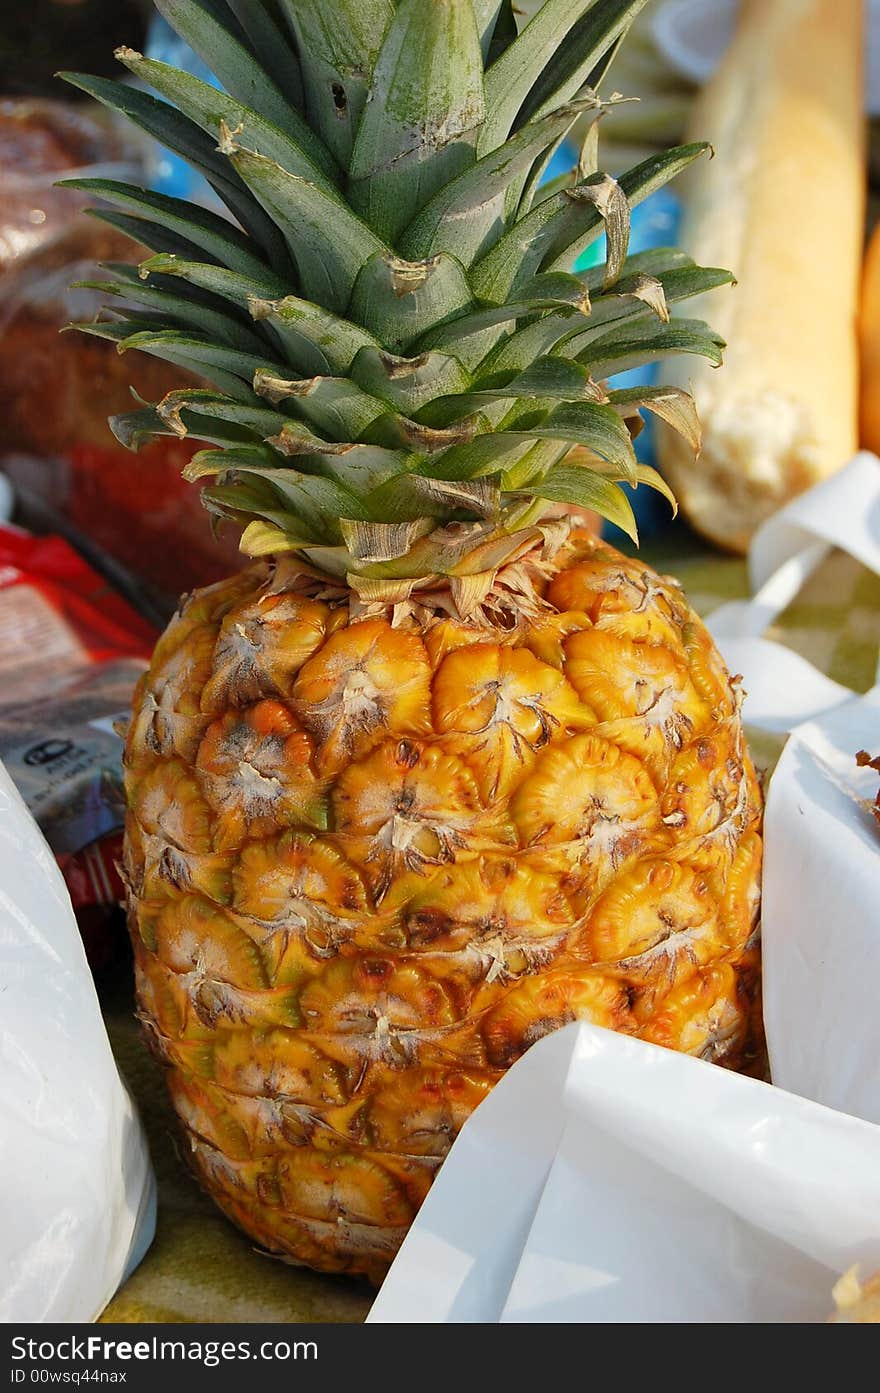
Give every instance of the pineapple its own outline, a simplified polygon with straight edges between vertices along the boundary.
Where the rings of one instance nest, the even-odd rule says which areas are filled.
[[[620,368],[680,351],[720,358],[721,342],[704,323],[670,318],[669,305],[731,280],[671,249],[628,256],[629,208],[704,152],[698,144],[654,156],[616,181],[598,167],[596,126],[620,98],[598,94],[619,40],[645,0],[547,0],[518,36],[508,0],[158,0],[158,8],[219,76],[223,91],[125,48],[116,55],[141,86],[69,74],[76,84],[178,150],[204,173],[234,219],[102,177],[72,181],[101,200],[95,213],[154,251],[141,265],[104,268],[117,315],[81,328],[198,373],[210,387],[180,390],[112,421],[117,438],[133,448],[161,433],[204,442],[187,469],[215,520],[237,523],[249,569],[183,600],[136,691],[125,755],[129,809],[125,862],[141,1021],[166,1074],[196,1173],[226,1214],[267,1250],[312,1267],[382,1278],[457,1132],[499,1077],[534,1041],[567,1022],[582,1019],[736,1068],[756,1060],[760,793],[744,744],[738,691],[677,584],[594,539],[576,510],[591,509],[635,531],[621,480],[666,488],[632,451],[643,408],[699,443],[692,402],[680,389],[615,390],[605,380]],[[550,155],[575,122],[586,135],[578,167],[553,185],[540,183]],[[577,255],[604,231],[608,258],[600,269],[573,275]]]

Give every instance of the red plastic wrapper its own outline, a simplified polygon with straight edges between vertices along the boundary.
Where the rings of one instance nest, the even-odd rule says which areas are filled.
[[[44,682],[54,685],[56,674],[83,663],[98,663],[110,658],[137,657],[148,660],[157,635],[152,627],[94,571],[68,543],[58,536],[35,537],[16,527],[0,525],[0,673],[4,679],[0,688],[0,703],[8,704],[15,685],[23,686],[26,695],[34,696],[38,677],[25,678],[30,661],[43,670]],[[47,661],[61,665],[47,668]]]
[[[119,831],[93,842],[76,855],[62,855],[57,858],[69,892],[88,958],[93,970],[100,970],[113,960],[117,944],[112,933],[112,921],[115,909],[124,900],[125,890],[118,868],[123,852],[123,835]]]
[[[115,953],[117,942],[112,928],[124,890],[115,867],[120,852],[124,810],[121,742],[116,727],[127,716],[132,688],[145,665],[156,637],[154,630],[60,537],[34,537],[17,529],[0,525],[0,755],[63,870],[93,968],[103,966]]]

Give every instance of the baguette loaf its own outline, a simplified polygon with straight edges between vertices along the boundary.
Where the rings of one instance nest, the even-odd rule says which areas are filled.
[[[739,281],[734,289],[714,293],[688,313],[709,319],[728,342],[724,366],[717,370],[689,358],[679,360],[670,376],[694,391],[703,426],[703,452],[695,462],[671,430],[661,431],[660,462],[686,514],[699,530],[724,547],[744,551],[756,526],[790,498],[841,467],[857,447],[858,381],[856,324],[864,213],[863,18],[860,0],[744,0],[737,32],[720,69],[695,104],[690,131],[713,142],[715,158],[682,187],[685,209],[681,239],[699,263],[731,268]]]
[[[880,223],[871,236],[866,254],[863,273],[860,324],[861,371],[860,388],[860,444],[880,455]]]

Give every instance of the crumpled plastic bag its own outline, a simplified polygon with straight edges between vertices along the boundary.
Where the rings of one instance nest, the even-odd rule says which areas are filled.
[[[44,839],[0,763],[0,1195],[0,1322],[77,1322],[94,1320],[149,1246],[155,1228],[155,1184],[142,1127],[114,1063],[84,951],[62,875]]]
[[[857,1262],[865,1276],[880,1268],[880,1019],[875,1002],[880,970],[880,830],[866,803],[876,792],[876,772],[855,765],[859,748],[880,754],[880,685],[863,698],[832,682],[799,655],[761,636],[833,545],[840,545],[880,575],[880,460],[862,453],[836,476],[781,510],[756,536],[750,557],[754,598],[719,609],[709,622],[730,667],[744,674],[746,721],[767,731],[792,732],[771,780],[766,808],[763,924],[764,1008],[773,1086],[588,1024],[573,1025],[537,1043],[513,1068],[462,1129],[368,1317],[372,1321],[785,1322],[826,1320],[835,1279]]]

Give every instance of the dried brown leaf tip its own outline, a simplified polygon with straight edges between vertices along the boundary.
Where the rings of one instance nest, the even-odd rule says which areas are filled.
[[[858,767],[868,767],[880,773],[880,756],[876,756],[872,757],[866,750],[858,751],[855,757],[856,763]],[[873,804],[868,805],[874,816],[880,825],[880,791],[879,789]]]

